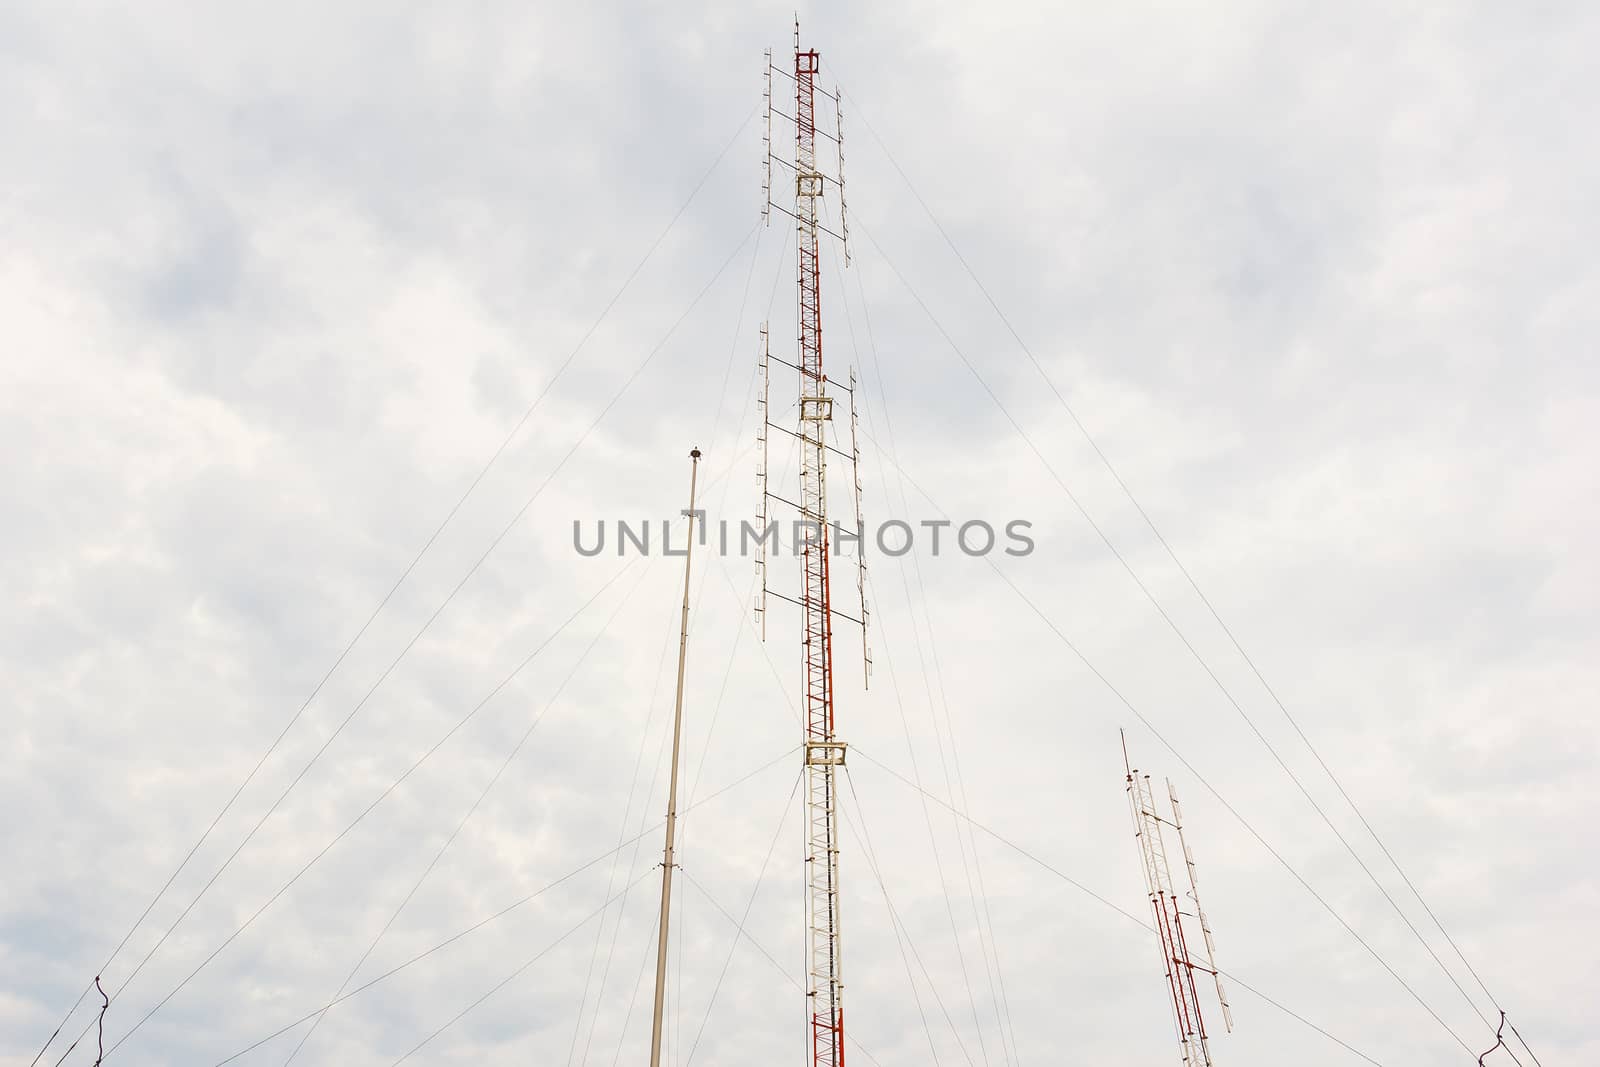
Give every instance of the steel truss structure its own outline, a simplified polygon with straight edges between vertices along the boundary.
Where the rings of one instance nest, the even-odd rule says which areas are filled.
[[[818,221],[824,181],[816,165],[814,81],[820,63],[817,51],[800,51],[797,26],[795,49],[795,214],[798,235],[799,411],[801,496],[802,636],[805,736],[807,917],[813,1063],[818,1067],[841,1067],[843,1059],[843,1018],[839,910],[839,864],[836,771],[845,759],[845,748],[835,734],[831,598],[826,470],[828,449],[825,436],[833,405],[823,370]]]
[[[824,174],[817,160],[817,138],[831,139],[838,148],[837,161],[842,167],[840,96],[817,87],[820,53],[801,49],[797,22],[792,71],[780,70],[767,54],[763,217],[770,221],[773,211],[790,216],[795,226],[797,258],[797,353],[794,363],[771,355],[766,327],[762,332],[758,479],[762,490],[756,520],[761,531],[768,529],[770,500],[781,502],[799,512],[794,545],[802,568],[800,597],[772,594],[801,608],[801,666],[804,719],[805,843],[807,990],[810,1053],[815,1067],[842,1067],[844,1060],[837,772],[844,766],[847,747],[836,731],[833,621],[836,616],[863,626],[863,682],[870,673],[870,655],[865,636],[867,618],[854,371],[844,387],[850,398],[849,453],[829,443],[834,413],[833,381],[824,374],[820,242],[823,234],[846,241],[842,173]],[[852,467],[860,618],[838,611],[833,603],[829,564],[835,551],[828,502],[828,453],[848,458]],[[800,453],[800,489],[797,501],[767,491],[769,427],[796,439]],[[771,422],[770,386],[773,361],[792,367],[798,375],[798,419],[793,429]],[[764,638],[766,629],[769,563],[765,541],[760,542],[756,562],[760,587],[754,609]],[[791,122],[795,128],[793,160],[774,154],[773,117]],[[785,115],[774,106],[772,82],[774,72],[793,79],[794,115]],[[773,163],[793,172],[793,211],[774,200]],[[830,185],[839,195],[839,233],[823,223],[823,199]],[[834,100],[834,133],[817,130],[817,96]]]
[[[1195,975],[1196,971],[1211,975],[1227,1032],[1232,1030],[1231,1011],[1215,960],[1214,938],[1198,897],[1194,859],[1184,837],[1180,808],[1172,782],[1166,782],[1172,818],[1162,818],[1157,809],[1149,774],[1140,774],[1128,760],[1125,737],[1123,742],[1127,793],[1155,928],[1159,939],[1167,987],[1183,1061],[1187,1067],[1214,1067]],[[1163,831],[1169,825],[1176,832],[1190,887],[1185,897],[1175,891]],[[1186,919],[1200,928],[1203,957],[1197,960],[1184,925]]]

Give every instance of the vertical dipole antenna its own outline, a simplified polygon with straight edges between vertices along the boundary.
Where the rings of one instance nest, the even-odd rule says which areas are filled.
[[[1189,896],[1194,908],[1194,915],[1200,926],[1206,955],[1205,959],[1206,967],[1214,979],[1216,993],[1222,1012],[1226,1031],[1231,1033],[1233,1026],[1230,1007],[1220,974],[1216,967],[1214,938],[1198,895],[1195,860],[1184,836],[1183,824],[1179,802],[1172,781],[1168,779],[1167,784],[1174,825],[1187,869],[1190,887]]]
[[[868,636],[870,614],[865,594],[866,580],[865,548],[866,536],[863,512],[863,488],[860,473],[859,422],[856,398],[858,382],[853,365],[849,371],[850,419],[852,471],[854,490],[854,515],[856,523],[857,572],[863,663],[863,688],[870,688],[871,658]]]
[[[695,497],[700,450],[696,448],[691,451],[691,484],[687,517],[684,592],[682,606],[668,803],[666,822],[654,998],[650,1067],[659,1067],[662,1041],[670,907],[675,838],[679,763],[690,602],[690,573],[696,516]]]
[[[764,322],[760,328],[761,351],[760,360],[761,394],[757,401],[758,411],[758,425],[757,442],[759,450],[757,475],[759,488],[756,521],[756,555],[755,564],[759,585],[754,606],[755,619],[759,626],[761,640],[765,641],[768,592],[767,551],[768,506],[769,490],[768,481],[770,406],[770,353],[768,324]]]
[[[836,117],[835,141],[837,164],[837,183],[839,191],[840,209],[840,237],[843,253],[844,266],[849,267],[850,257],[848,239],[848,216],[845,192],[845,184],[842,115],[842,94],[836,83],[834,94]]]
[[[825,180],[817,167],[814,81],[820,67],[817,50],[801,51],[796,19],[794,63],[795,97],[795,218],[797,230],[799,383],[801,553],[804,576],[802,595],[802,668],[804,689],[808,977],[813,1067],[843,1067],[843,1034],[839,911],[840,899],[835,771],[844,763],[846,749],[835,734],[828,521],[826,493],[826,428],[833,414],[824,374],[820,298],[818,215]]]
[[[772,156],[771,134],[772,126],[772,52],[770,48],[764,52],[764,100],[765,120],[763,136],[764,159],[763,164],[763,194],[762,215],[763,223],[770,225]]]
[[[1163,824],[1172,822],[1158,815],[1149,775],[1141,775],[1128,758],[1125,734],[1122,739],[1128,798],[1155,927],[1159,939],[1165,978],[1183,1062],[1188,1067],[1214,1067],[1194,976],[1197,969],[1216,975],[1214,969],[1197,965],[1188,949],[1180,898],[1175,892],[1163,834]]]

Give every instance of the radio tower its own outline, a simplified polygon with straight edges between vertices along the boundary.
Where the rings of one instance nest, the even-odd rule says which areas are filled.
[[[1130,767],[1124,735],[1123,740],[1127,790],[1156,931],[1160,942],[1165,975],[1184,1064],[1188,1067],[1214,1067],[1194,972],[1212,975],[1226,1030],[1232,1031],[1231,1011],[1214,958],[1215,951],[1211,930],[1199,902],[1193,857],[1185,841],[1176,792],[1169,779],[1167,783],[1172,819],[1165,819],[1157,811],[1150,776]],[[1184,911],[1184,900],[1175,891],[1162,828],[1170,825],[1176,832],[1190,885],[1186,900],[1193,911]],[[1185,918],[1197,923],[1202,934],[1203,960],[1195,960],[1184,925]]]
[[[802,532],[802,646],[805,722],[807,916],[813,1064],[817,1067],[843,1067],[843,1020],[840,945],[836,768],[843,763],[845,750],[835,733],[825,429],[832,416],[832,402],[823,373],[818,238],[818,203],[823,191],[823,178],[817,169],[813,79],[818,71],[819,53],[800,50],[798,22],[795,29],[796,153],[795,157],[798,266],[799,413]]]
[[[833,141],[842,166],[840,95],[816,87],[820,56],[816,50],[801,50],[797,20],[792,73],[775,67],[767,53],[766,88],[767,120],[763,216],[769,220],[771,209],[790,216],[796,228],[798,355],[794,364],[769,353],[765,328],[762,348],[761,445],[759,527],[767,529],[769,498],[799,511],[795,531],[804,579],[798,600],[773,593],[800,606],[804,727],[806,922],[810,1043],[814,1067],[842,1067],[844,1042],[839,908],[840,894],[836,772],[845,763],[846,747],[835,731],[833,620],[835,615],[866,628],[865,565],[861,554],[859,452],[854,443],[854,375],[843,388],[851,395],[852,447],[848,454],[827,442],[834,407],[823,365],[819,233],[846,244],[842,175],[824,175],[816,159],[819,136]],[[834,607],[830,583],[831,532],[827,496],[827,459],[830,451],[850,461],[856,470],[857,584],[861,594],[861,616],[856,619]],[[767,491],[766,447],[769,426],[797,439],[800,452],[800,492],[797,502]],[[767,399],[772,361],[791,366],[798,372],[798,422],[794,429],[771,423]],[[773,199],[772,165],[775,161],[793,172],[794,190],[793,212]],[[793,162],[775,155],[771,126],[774,115],[795,125]],[[773,106],[772,75],[777,72],[794,82],[794,115],[786,115]],[[758,545],[757,566],[761,589],[755,607],[764,637],[768,589],[765,540]],[[830,183],[839,191],[839,233],[820,219],[825,186]],[[836,126],[832,134],[817,130],[815,97],[833,100]],[[863,635],[863,670],[870,670],[870,655]]]

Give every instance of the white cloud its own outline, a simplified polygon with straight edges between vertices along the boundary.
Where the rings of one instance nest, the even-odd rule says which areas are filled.
[[[848,290],[825,290],[829,362],[866,370],[868,516],[933,517],[882,452],[895,456],[943,510],[997,521],[1026,516],[1039,550],[1000,566],[1209,780],[1469,1042],[1487,1031],[1178,642],[901,285],[879,245],[1479,1003],[1488,1005],[1086,446],[883,155],[881,138],[1547,1064],[1596,1055],[1580,1006],[1594,983],[1596,228],[1584,121],[1595,15],[1576,5],[1500,11],[1239,5],[1204,16],[1027,5],[841,8],[804,15],[848,99],[845,118],[856,260]],[[11,741],[1,756],[0,1063],[23,1063],[573,348],[758,98],[761,48],[788,46],[788,12],[715,4],[699,11],[31,6],[0,17],[1,651]],[[713,515],[751,513],[756,324],[772,300],[774,352],[793,330],[782,225],[741,245],[759,202],[757,122],[747,125],[537,412],[106,974],[114,990],[537,489],[538,498],[206,895],[107,1018],[117,1039],[616,572],[570,548],[571,520],[670,516],[682,505],[685,451],[705,448]],[[1132,912],[1142,908],[1122,799],[1117,724],[1142,764],[1179,782],[1224,966],[1386,1064],[1461,1063],[1462,1051],[978,560],[872,561],[878,671],[857,693],[855,634],[841,631],[844,727],[863,816],[921,960],[909,962],[941,1063],[964,1062],[922,965],[974,1062],[1001,1061],[987,978],[950,818],[863,757],[909,771],[946,793],[932,706],[949,715],[974,815]],[[155,1016],[111,1061],[213,1063],[326,1001],[547,703],[548,715],[361,973],[410,957],[654,824],[670,695],[677,561],[653,559],[616,584]],[[1021,1059],[1173,1056],[1150,936],[982,835],[977,836]],[[579,930],[414,1060],[563,1057],[595,1018],[588,1062],[609,1062],[645,963],[657,841],[647,834],[612,886],[638,878],[594,1014],[617,911]],[[702,559],[686,726],[703,796],[799,742],[792,707],[794,619],[780,600],[763,651],[747,631],[747,561]],[[388,1064],[600,904],[606,862],[330,1012],[300,1062]],[[864,855],[846,834],[846,981],[851,1032],[884,1064],[927,1062],[906,966]],[[686,818],[684,868],[737,914],[796,772],[791,759]],[[803,1002],[747,943],[736,950],[696,1060],[707,1064],[800,1056]],[[685,1056],[729,946],[731,927],[687,881],[674,1043]],[[1237,990],[1238,1032],[1215,1043],[1233,1064],[1356,1062],[1349,1053]],[[753,907],[749,932],[792,972],[802,916],[792,815]],[[642,987],[621,1055],[648,1039]],[[282,1063],[294,1037],[241,1060]]]

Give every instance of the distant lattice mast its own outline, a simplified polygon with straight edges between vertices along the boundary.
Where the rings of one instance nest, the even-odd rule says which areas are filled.
[[[1193,857],[1184,839],[1174,791],[1169,780],[1167,788],[1174,816],[1170,820],[1159,815],[1149,774],[1140,774],[1129,762],[1124,738],[1126,787],[1155,929],[1160,943],[1165,979],[1183,1062],[1190,1067],[1214,1067],[1195,975],[1196,971],[1212,975],[1227,1031],[1232,1029],[1231,1013],[1214,959],[1214,944],[1209,925],[1199,904],[1195,882]],[[1184,911],[1183,898],[1175,889],[1162,829],[1169,824],[1177,832],[1190,887],[1188,895],[1194,911]],[[1186,918],[1199,925],[1202,935],[1203,961],[1196,961],[1185,926]]]

